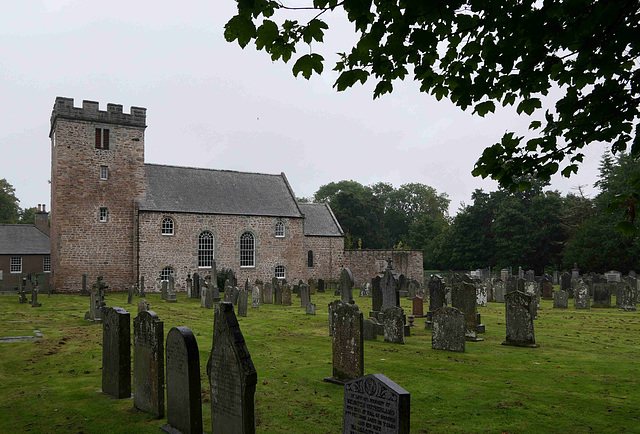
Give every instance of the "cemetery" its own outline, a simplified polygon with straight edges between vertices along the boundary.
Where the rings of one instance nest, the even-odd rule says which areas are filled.
[[[323,283],[243,282],[240,291],[228,281],[223,300],[204,307],[199,294],[173,290],[173,281],[164,292],[111,292],[108,281],[96,281],[89,296],[77,294],[54,294],[40,299],[38,310],[20,301],[23,294],[0,296],[0,417],[7,432],[158,432],[160,428],[170,432],[306,432],[614,432],[636,430],[640,416],[638,383],[640,318],[635,310],[636,292],[627,278],[596,287],[589,298],[589,288],[599,284],[574,283],[580,304],[590,300],[592,309],[563,301],[571,295],[557,284],[550,289],[563,300],[539,296],[547,281],[531,286],[516,278],[496,286],[507,290],[496,303],[495,283],[465,276],[425,277],[426,286],[406,281],[389,270],[358,291],[350,271],[344,268],[339,282],[327,282],[327,291],[316,291]],[[202,293],[219,289],[203,278]]]

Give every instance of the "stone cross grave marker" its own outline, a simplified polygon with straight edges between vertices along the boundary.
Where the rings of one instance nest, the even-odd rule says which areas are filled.
[[[531,296],[519,291],[514,291],[505,295],[506,338],[502,345],[508,345],[535,348],[540,346],[535,343],[534,325],[530,305],[534,302]]]
[[[482,341],[482,338],[477,338],[477,317],[476,294],[476,290],[474,284],[467,276],[463,276],[461,280],[452,287],[452,306],[458,309],[465,314],[465,321],[466,327],[465,332],[466,340],[474,342]]]
[[[340,290],[341,300],[345,303],[354,304],[353,293],[354,279],[351,270],[347,268],[343,268],[340,275]]]
[[[166,379],[167,411],[167,424],[160,428],[171,433],[179,432],[199,434],[203,433],[201,394],[200,369],[198,345],[195,336],[187,326],[173,327],[167,335],[165,348],[166,352]]]
[[[212,426],[212,433],[255,433],[254,397],[257,381],[257,374],[238,322],[232,305],[228,303],[218,303],[215,308],[213,338],[211,353],[207,365],[207,373],[210,385],[210,391]]]
[[[465,337],[466,326],[465,315],[459,309],[451,307],[442,306],[433,313],[432,338],[432,349],[459,352],[465,352]]]
[[[405,329],[404,324],[404,310],[399,306],[393,306],[384,310],[383,313],[384,338],[385,342],[404,344]]]
[[[164,386],[164,332],[163,323],[154,311],[141,311],[134,320],[134,365],[133,369],[134,405],[137,409],[151,414],[158,418],[164,418],[164,399],[165,395]]]
[[[554,303],[553,308],[560,308],[564,309],[568,308],[568,295],[567,291],[562,290],[558,290],[554,295]]]
[[[382,374],[370,374],[353,380],[346,383],[344,387],[343,410],[343,433],[387,433],[410,434],[410,393]]]
[[[104,312],[103,333],[102,364],[102,391],[115,399],[131,398],[131,359],[130,314],[124,309],[120,307],[106,308]]]
[[[341,385],[348,381],[363,375],[364,369],[363,321],[363,314],[359,310],[357,305],[345,302],[341,300],[337,300],[332,303],[333,332],[332,337],[332,357],[333,375],[324,379],[324,380],[332,383]]]

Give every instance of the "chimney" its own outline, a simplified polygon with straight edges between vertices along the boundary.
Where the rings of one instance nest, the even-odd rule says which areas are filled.
[[[35,214],[35,227],[48,236],[50,236],[49,216],[45,209],[46,209],[46,204],[38,204],[38,210]]]

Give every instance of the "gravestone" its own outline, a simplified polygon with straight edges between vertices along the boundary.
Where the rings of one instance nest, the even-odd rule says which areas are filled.
[[[366,283],[362,285],[360,291],[360,297],[370,297],[372,296],[371,291],[371,283]]]
[[[534,282],[535,280],[535,274],[534,270],[528,270],[525,274],[525,276],[524,277],[526,282]]]
[[[505,301],[504,297],[506,292],[505,287],[506,283],[500,280],[499,280],[495,282],[494,283],[494,298],[496,303],[504,303]]]
[[[255,286],[259,289],[259,302],[260,304],[264,303],[264,287],[265,287],[264,283],[261,279],[257,279],[255,282]]]
[[[417,296],[418,289],[417,282],[413,280],[409,280],[407,283],[407,299],[410,300]]]
[[[88,290],[87,289],[87,276],[88,275],[84,274],[82,276],[82,283],[80,295],[83,296],[89,296],[90,294]]]
[[[354,304],[353,293],[354,280],[352,272],[347,268],[343,268],[341,272],[340,279],[340,290],[341,300],[345,303]]]
[[[141,312],[145,311],[148,311],[150,308],[150,306],[146,299],[141,299],[137,304],[137,310],[138,316]]]
[[[255,309],[259,308],[261,299],[261,293],[260,289],[257,285],[253,287],[252,293],[251,306],[254,310]]]
[[[531,297],[531,303],[529,304],[531,312],[532,319],[537,319],[537,311],[539,307],[539,295],[537,290],[538,284],[535,282],[530,282],[526,281],[525,284],[525,289],[524,293]]]
[[[465,315],[458,308],[442,306],[433,313],[432,338],[432,349],[459,352],[465,352],[465,336],[466,326]]]
[[[515,291],[505,294],[505,301],[506,335],[506,340],[501,344],[506,345],[535,348],[540,347],[535,342],[534,326],[533,321],[534,317],[531,313],[531,305],[534,301],[531,296],[519,291]]]
[[[307,305],[306,310],[306,314],[311,315],[315,315],[316,313],[316,307],[315,303],[309,302]]]
[[[228,278],[232,287],[236,287],[238,286],[237,282],[237,278],[233,270],[229,270],[228,274]]]
[[[329,303],[328,306],[328,311],[329,331],[329,336],[333,336],[333,319],[334,321],[333,312],[336,305],[337,307],[338,302],[341,302],[341,300],[336,300],[334,301]]]
[[[543,279],[541,283],[542,289],[542,298],[546,300],[550,300],[553,299],[553,285],[552,283],[548,281]]]
[[[620,292],[620,297],[618,302],[618,306],[620,311],[637,311],[637,284],[633,278],[631,282],[624,281],[626,282],[619,284]]]
[[[560,277],[560,290],[568,291],[566,292],[568,293],[571,289],[571,276],[569,273],[565,272]]]
[[[286,283],[282,285],[281,295],[282,293],[282,305],[285,306],[291,306],[292,304],[292,297],[291,288],[289,284]]]
[[[218,285],[217,265],[215,259],[212,262],[212,268],[211,273],[209,277],[211,282],[209,286],[212,293],[213,299],[213,303],[217,303],[221,301],[220,292]]]
[[[175,433],[174,429],[183,433],[203,433],[202,414],[200,369],[198,345],[195,337],[189,327],[181,326],[172,328],[167,335],[165,348],[166,354],[166,380],[167,424],[160,428],[171,433]]]
[[[273,304],[273,293],[272,286],[270,282],[266,282],[264,286],[264,303],[267,304]]]
[[[233,289],[231,285],[231,283],[229,279],[228,278],[225,282],[224,289],[224,302],[232,302],[233,296]]]
[[[324,379],[325,381],[341,385],[348,381],[362,376],[364,371],[363,319],[363,315],[355,304],[343,302],[342,300],[337,300],[331,304],[333,309],[331,313],[333,325],[332,344],[332,357],[333,375]]]
[[[130,315],[126,310],[120,307],[104,309],[103,334],[102,363],[102,391],[115,399],[130,398],[131,394],[131,356]]]
[[[579,269],[576,262],[575,264],[574,262],[574,267],[571,274],[572,279],[578,279],[580,276]]]
[[[343,412],[343,433],[355,434],[368,433],[387,433],[410,434],[410,393],[392,381],[382,374],[370,374],[350,381],[344,385]]]
[[[567,292],[563,290],[558,290],[554,295],[554,303],[553,308],[561,308],[565,309],[568,308],[568,294]]]
[[[487,289],[484,285],[480,284],[476,284],[476,302],[477,306],[481,306],[485,307],[487,306],[488,298]]]
[[[385,271],[383,278],[381,282],[382,298],[382,302],[381,311],[383,311],[390,307],[394,307],[399,305],[399,295],[397,291],[398,284],[395,278],[391,269],[387,268]]]
[[[426,317],[425,328],[429,330],[432,326],[432,318],[433,312],[439,308],[445,305],[445,300],[444,285],[440,276],[436,275],[432,275],[430,279],[428,284],[430,305]]]
[[[248,291],[244,289],[239,291],[238,299],[237,303],[238,313],[238,317],[247,317],[248,305]]]
[[[400,344],[404,344],[405,329],[404,324],[404,312],[402,308],[398,306],[393,306],[384,310],[382,314],[382,321],[384,329],[384,338],[385,342]]]
[[[472,281],[467,276],[463,276],[461,280],[456,284],[452,288],[451,296],[452,300],[452,306],[464,313],[465,317],[465,336],[467,341],[478,342],[483,340],[477,337],[477,327],[478,323],[477,318],[476,293],[475,287]]]
[[[317,280],[312,278],[309,278],[307,282],[308,285],[310,290],[310,295],[315,295],[317,290]]]
[[[19,297],[19,302],[20,304],[24,304],[28,303],[28,300],[26,296],[26,291],[23,289],[22,288],[19,292],[20,298]]]
[[[377,340],[377,335],[378,323],[374,319],[368,318],[363,321],[363,340]]]
[[[36,283],[32,288],[31,307],[40,307],[43,305],[42,304],[38,302],[38,295],[39,291],[38,284],[36,281]]]
[[[325,292],[325,283],[324,279],[318,279],[318,283],[317,290],[318,292],[323,293]]]
[[[371,279],[372,303],[372,311],[370,312],[370,316],[375,316],[381,311],[382,305],[382,291],[381,284],[382,278],[379,276],[375,276],[377,277]]]
[[[166,281],[161,281],[161,296],[162,300],[167,300],[167,288],[168,282]]]
[[[416,296],[412,299],[412,313],[414,317],[423,317],[424,315],[424,301],[422,297]]]
[[[90,309],[85,315],[85,319],[91,321],[98,322],[102,322],[103,318],[103,311],[106,307],[106,303],[104,301],[104,296],[101,288],[94,285],[91,290],[90,303]]]
[[[278,305],[282,305],[283,295],[283,285],[280,285],[280,284],[277,278],[274,278],[272,282],[274,294],[274,304]]]
[[[591,302],[589,294],[589,289],[581,279],[579,279],[578,284],[575,290],[574,305],[576,309],[590,309]]]
[[[552,282],[550,282],[554,285],[559,285],[560,283],[559,278],[559,274],[557,270],[556,269],[553,273]]]
[[[168,284],[168,289],[166,295],[166,301],[169,303],[176,303],[177,301],[175,290],[175,279],[173,275],[171,274],[168,279],[169,279]]]
[[[213,339],[211,352],[207,365],[207,373],[210,385],[210,392],[212,427],[212,433],[255,433],[254,397],[257,383],[257,374],[233,309],[233,305],[226,303],[218,303],[215,309]]]
[[[304,283],[303,283],[301,284],[300,285],[300,297],[301,307],[306,308],[307,305],[311,302],[311,298],[310,289],[308,285]]]
[[[193,287],[191,295],[192,298],[201,299],[201,278],[199,274],[200,273],[194,272],[193,277]]]
[[[140,294],[139,294],[141,298],[145,298],[146,297],[145,290],[144,276],[140,276]]]
[[[607,308],[611,306],[611,294],[610,290],[616,288],[616,283],[594,283],[594,292],[593,307],[605,307]]]
[[[234,306],[238,305],[237,304],[240,291],[238,287],[236,286],[235,285],[232,289],[231,296],[231,301]]]
[[[132,304],[134,292],[134,287],[135,286],[131,285],[128,293],[128,297],[127,302],[128,304]]]
[[[151,414],[158,418],[164,418],[164,380],[165,376],[164,367],[164,332],[163,323],[155,312],[146,310],[140,312],[134,320],[134,362],[133,371],[134,405],[137,409]]]
[[[188,273],[186,280],[186,287],[187,297],[189,298],[193,298],[193,280],[190,273]]]

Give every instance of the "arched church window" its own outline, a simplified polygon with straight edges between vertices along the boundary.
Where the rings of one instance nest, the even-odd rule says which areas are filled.
[[[174,223],[173,219],[169,217],[166,217],[162,219],[161,230],[162,235],[173,235],[174,233]]]
[[[283,222],[282,221],[278,221],[275,225],[275,236],[278,237],[284,237],[285,235],[285,227]]]

